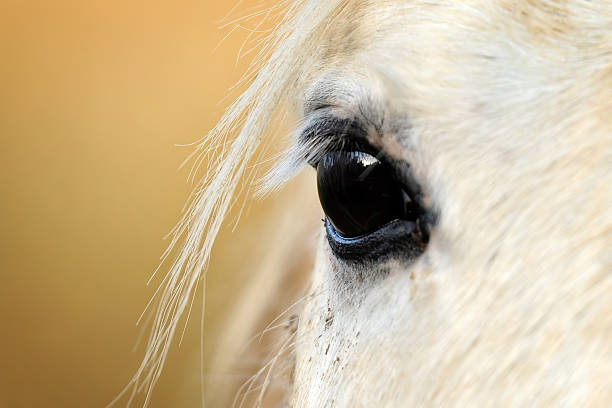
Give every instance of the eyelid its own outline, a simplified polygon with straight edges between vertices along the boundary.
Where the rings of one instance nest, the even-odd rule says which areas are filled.
[[[382,153],[369,144],[367,130],[357,118],[341,118],[332,114],[327,107],[320,110],[315,111],[315,115],[309,119],[307,124],[300,133],[298,138],[298,142],[308,152],[305,159],[311,166],[316,167],[318,162],[324,154],[334,151],[362,151],[370,154],[374,156],[378,156]]]

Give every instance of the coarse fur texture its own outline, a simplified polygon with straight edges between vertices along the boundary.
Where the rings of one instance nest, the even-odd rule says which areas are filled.
[[[300,117],[293,148],[264,184],[268,188],[284,181],[325,149],[326,142],[298,143],[300,132],[319,123],[323,111],[367,124],[368,142],[406,165],[423,190],[423,202],[439,216],[425,252],[415,259],[387,259],[378,263],[348,264],[336,258],[322,232],[310,296],[304,302],[296,335],[294,385],[287,403],[297,407],[448,406],[610,406],[612,402],[612,84],[612,1],[567,1],[424,1],[306,0],[289,3],[284,21],[270,40],[271,54],[249,87],[212,132],[213,144],[222,144],[229,133],[237,132],[194,194],[191,206],[176,230],[172,246],[184,240],[165,282],[145,360],[132,385],[156,383],[180,315],[186,311],[209,258],[211,245],[249,163],[273,118],[287,108]]]

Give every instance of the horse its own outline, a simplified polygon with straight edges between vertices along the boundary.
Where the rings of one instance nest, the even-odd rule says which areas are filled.
[[[292,123],[288,148],[259,186],[264,192],[278,188],[305,168],[315,174],[324,220],[317,228],[315,265],[302,289],[305,294],[281,350],[290,356],[291,383],[284,401],[295,407],[526,406],[609,406],[612,402],[612,8],[612,1],[472,0],[459,2],[439,0],[298,0],[282,3],[282,14],[246,78],[251,82],[193,154],[197,164],[205,159],[212,163],[198,184],[165,256],[171,261],[163,282],[145,358],[129,386],[150,392],[157,381],[180,318],[187,312],[210,258],[212,244],[259,151],[279,123]],[[257,403],[262,404],[265,387],[270,381],[266,374]],[[266,276],[278,276],[272,267]]]

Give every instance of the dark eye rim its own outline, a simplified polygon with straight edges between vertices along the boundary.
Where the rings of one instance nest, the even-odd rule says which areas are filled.
[[[367,263],[374,262],[379,263],[392,257],[397,258],[403,258],[407,260],[414,259],[424,252],[429,238],[421,222],[397,219],[390,222],[370,233],[358,237],[346,238],[338,233],[329,220],[325,217],[325,225],[327,240],[332,251],[337,258],[352,263]]]

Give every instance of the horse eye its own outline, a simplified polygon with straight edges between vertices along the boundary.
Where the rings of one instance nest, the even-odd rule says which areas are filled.
[[[375,157],[363,152],[336,151],[323,156],[317,165],[317,182],[319,198],[323,209],[329,221],[341,236],[348,238],[363,236],[376,230],[393,220],[411,218],[415,216],[410,209],[410,202],[407,195],[397,181],[390,166],[380,161]]]

